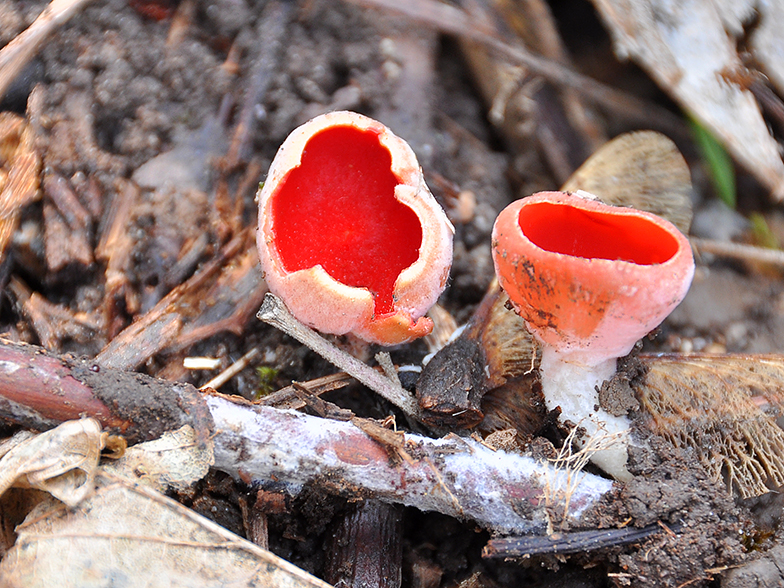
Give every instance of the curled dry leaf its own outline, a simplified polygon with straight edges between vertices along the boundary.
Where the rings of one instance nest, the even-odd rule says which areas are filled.
[[[0,495],[13,485],[31,487],[48,492],[69,506],[75,506],[92,491],[95,472],[104,443],[100,425],[96,419],[87,418],[76,421],[67,421],[53,429],[35,436],[22,432],[7,442],[12,445],[0,461]]]
[[[122,458],[115,462],[104,466],[104,470],[132,477],[136,477],[142,482],[160,491],[166,491],[170,489],[184,490],[205,476],[214,461],[212,440],[208,439],[202,445],[195,430],[188,424],[179,429],[164,433],[160,438],[147,442],[138,444],[128,448]]]
[[[721,11],[713,0],[691,0],[675,3],[658,0],[592,0],[610,30],[617,55],[631,58],[644,68],[658,84],[686,110],[705,123],[726,146],[733,155],[781,200],[784,196],[784,167],[777,143],[770,134],[753,94],[731,78],[745,69],[736,51],[736,40],[727,32]]]
[[[231,533],[222,527],[161,494],[127,479],[102,472],[97,477],[97,487],[94,494],[74,509],[68,509],[53,503],[40,504],[17,529],[18,539],[0,565],[0,574],[6,586],[53,586],[86,588],[106,585],[106,577],[122,584],[151,587],[186,586],[212,587],[227,586],[266,586],[272,588],[328,588],[327,584],[282,559]]]

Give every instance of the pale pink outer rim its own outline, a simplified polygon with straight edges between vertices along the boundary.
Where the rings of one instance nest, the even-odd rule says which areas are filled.
[[[396,335],[393,341],[373,317],[374,303],[371,293],[366,289],[347,286],[335,280],[320,266],[289,273],[284,270],[277,253],[269,210],[273,193],[289,171],[299,165],[304,147],[313,135],[331,126],[349,126],[378,133],[379,141],[390,151],[392,171],[401,183],[395,187],[395,199],[410,207],[420,220],[422,228],[422,242],[418,260],[402,272],[396,281],[393,294],[395,301],[395,320],[413,324],[431,308],[445,287],[452,261],[452,240],[454,229],[443,210],[430,193],[415,155],[409,145],[381,123],[358,113],[346,111],[337,111],[318,116],[295,129],[282,144],[272,162],[266,180],[257,195],[259,210],[257,241],[260,261],[270,290],[281,298],[300,321],[324,333],[339,334],[353,333],[368,341],[387,345],[401,343],[424,334],[421,323],[413,336]]]
[[[592,364],[628,354],[636,342],[660,324],[684,298],[691,284],[695,269],[691,247],[687,238],[669,221],[650,213],[630,208],[615,207],[578,195],[560,192],[541,192],[514,202],[502,211],[494,225],[492,236],[494,262],[500,285],[507,293],[516,309],[539,340],[564,355],[569,355],[579,362]],[[678,252],[664,263],[646,266],[618,260],[588,259],[546,251],[531,242],[523,233],[517,220],[523,207],[540,202],[545,202],[618,215],[643,217],[663,228],[678,241]],[[527,313],[537,312],[511,282],[505,278],[502,263],[508,267],[523,260],[533,263],[535,272],[544,280],[556,280],[559,272],[586,276],[585,282],[597,282],[603,286],[613,284],[616,300],[590,338],[582,339],[550,329],[537,329],[526,318]]]

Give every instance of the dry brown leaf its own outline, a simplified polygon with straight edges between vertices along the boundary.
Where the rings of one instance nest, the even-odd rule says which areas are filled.
[[[101,426],[96,419],[89,418],[76,421],[67,421],[55,428],[37,435],[22,431],[1,446],[0,453],[4,455],[0,461],[0,495],[13,485],[31,487],[46,491],[70,506],[74,506],[92,491],[94,477],[104,442],[101,432]]]
[[[635,385],[640,403],[650,417],[653,430],[677,446],[692,448],[705,468],[717,480],[725,479],[729,488],[742,497],[760,495],[784,484],[784,432],[775,421],[784,411],[784,356],[723,355],[679,356],[651,356],[643,359],[649,370],[641,381]]]
[[[165,491],[170,488],[185,490],[194,482],[203,478],[207,473],[214,460],[212,439],[207,439],[206,443],[201,444],[195,431],[189,424],[177,430],[164,433],[160,438],[128,448],[122,458],[115,462],[104,466],[106,471],[137,478],[142,482],[160,491]]]
[[[34,149],[32,133],[23,119],[15,114],[4,112],[0,114],[0,262],[3,257],[12,235],[17,228],[22,208],[38,197],[39,175],[41,165],[40,158]]]
[[[784,196],[784,167],[777,143],[770,134],[753,95],[739,84],[731,81],[732,74],[744,69],[736,49],[736,40],[725,29],[725,21],[740,22],[738,12],[726,13],[722,19],[721,8],[712,0],[688,0],[676,3],[662,0],[592,0],[610,30],[617,55],[634,60],[685,109],[709,127],[735,157],[781,200]],[[780,37],[780,27],[775,34]]]
[[[73,510],[54,503],[40,504],[17,529],[18,539],[0,565],[4,586],[29,588],[50,586],[87,588],[107,585],[107,579],[112,578],[114,585],[154,587],[225,587],[263,586],[273,588],[328,588],[329,585],[159,493],[113,474],[99,472],[96,492]]]

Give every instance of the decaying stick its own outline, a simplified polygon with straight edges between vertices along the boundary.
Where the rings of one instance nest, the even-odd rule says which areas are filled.
[[[663,531],[662,527],[656,524],[641,528],[630,527],[603,529],[569,533],[558,533],[546,536],[509,537],[491,539],[482,552],[482,557],[499,559],[512,558],[525,558],[533,556],[547,554],[564,555],[576,553],[585,553],[615,546],[641,542],[658,533]]]
[[[335,421],[257,405],[217,394],[205,396],[188,384],[175,383],[97,365],[89,360],[56,357],[37,347],[0,341],[0,418],[44,430],[64,420],[94,415],[104,426],[136,441],[156,438],[163,432],[191,424],[201,439],[214,442],[215,467],[245,482],[264,483],[274,480],[278,489],[282,483],[293,493],[308,482],[347,496],[378,499],[444,513],[498,532],[526,533],[545,528],[550,516],[564,517],[564,505],[569,504],[568,519],[576,520],[613,486],[611,481],[597,476],[560,469],[529,457],[492,450],[472,440],[453,436],[440,439],[398,434],[365,420]]]
[[[299,322],[277,296],[268,292],[257,315],[259,319],[281,330],[323,357],[373,390],[400,409],[410,418],[419,421],[419,408],[414,398],[399,384],[380,374],[362,362],[332,345],[313,330]]]
[[[329,584],[346,588],[372,587],[377,588],[400,588],[402,583],[403,508],[374,500],[367,500],[356,504],[346,513],[341,516],[327,541],[324,573],[323,577]]]
[[[0,98],[2,98],[9,86],[24,67],[36,54],[48,38],[60,25],[68,20],[84,6],[90,0],[53,0],[30,26],[0,51]]]
[[[437,440],[413,434],[399,435],[400,441],[395,447],[382,444],[367,434],[354,422],[334,421],[267,407],[239,405],[226,397],[214,395],[205,399],[215,423],[215,467],[247,482],[287,484],[295,488],[310,482],[344,495],[349,494],[412,506],[425,511],[437,511],[462,520],[470,520],[497,532],[527,533],[546,528],[550,507],[560,517],[568,493],[569,519],[577,519],[612,487],[612,481],[589,474],[569,472],[526,456],[493,450],[472,440],[452,435]]]
[[[247,367],[250,363],[258,357],[261,353],[258,347],[254,347],[226,369],[199,388],[201,389],[212,388],[216,390]]]
[[[177,429],[187,424],[192,426],[203,440],[208,439],[213,429],[213,424],[203,400],[203,396],[189,384],[168,382],[140,374],[105,367],[91,360],[56,356],[39,347],[0,340],[0,419],[38,430],[48,430],[62,422],[87,416],[97,418],[104,428],[123,435],[131,443],[155,439],[165,432]]]
[[[306,382],[292,382],[292,385],[287,386],[259,399],[257,404],[273,407],[280,409],[293,409],[297,410],[302,408],[307,405],[301,398],[298,389],[304,386],[310,395],[319,396],[327,392],[343,388],[350,384],[353,380],[349,375],[344,372],[338,372],[338,373],[326,375]]]

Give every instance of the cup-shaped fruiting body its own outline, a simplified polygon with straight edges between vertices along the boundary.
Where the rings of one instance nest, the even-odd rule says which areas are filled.
[[[333,334],[352,333],[368,341],[388,345],[406,342],[430,333],[433,321],[424,316],[445,288],[451,263],[453,227],[427,188],[415,155],[407,143],[379,122],[354,112],[332,112],[315,118],[294,130],[281,146],[270,167],[267,179],[258,193],[259,221],[257,240],[260,260],[270,290],[281,298],[299,320],[320,331]]]
[[[544,395],[549,409],[561,408],[562,417],[584,426],[590,436],[602,429],[608,433],[628,432],[629,422],[625,416],[615,416],[598,407],[597,387],[615,372],[617,358],[628,354],[637,341],[661,323],[685,296],[694,274],[694,263],[688,239],[670,222],[647,212],[607,205],[583,193],[542,192],[512,203],[498,216],[493,231],[493,258],[500,285],[543,348],[540,370]],[[594,462],[619,479],[627,478],[625,444],[594,454]]]
[[[497,218],[493,233],[494,261],[500,284],[532,332],[544,343],[586,362],[627,355],[637,341],[661,323],[685,296],[694,273],[694,264],[689,241],[674,225],[662,218],[636,209],[616,207],[580,195],[560,192],[542,192],[512,203]]]

